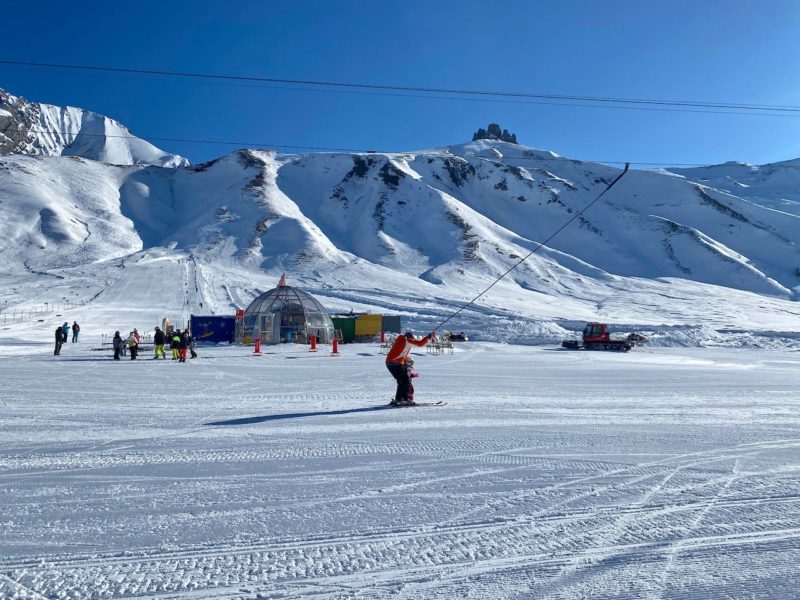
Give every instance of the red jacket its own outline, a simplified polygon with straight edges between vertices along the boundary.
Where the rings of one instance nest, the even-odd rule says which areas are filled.
[[[430,339],[430,336],[426,336],[419,341],[412,338],[409,338],[404,335],[400,335],[395,341],[387,356],[386,361],[387,364],[404,364],[407,357],[413,346],[420,347],[426,346]]]

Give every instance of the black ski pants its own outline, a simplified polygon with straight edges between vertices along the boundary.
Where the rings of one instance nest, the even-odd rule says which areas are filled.
[[[397,387],[395,397],[395,401],[400,402],[407,401],[409,392],[409,380],[406,366],[404,364],[386,363],[387,368],[397,382]]]

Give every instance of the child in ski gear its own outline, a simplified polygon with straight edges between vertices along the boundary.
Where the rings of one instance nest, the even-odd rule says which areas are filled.
[[[165,359],[165,343],[166,339],[163,331],[156,325],[153,341],[154,341],[154,359],[158,359],[160,355],[161,359]]]
[[[179,362],[186,362],[187,351],[191,344],[191,336],[188,329],[185,329],[180,338],[179,345]]]
[[[116,331],[113,340],[114,360],[120,360],[120,353],[124,350],[125,343],[122,339],[119,331]]]
[[[431,340],[433,333],[429,334],[420,340],[416,340],[412,330],[408,330],[405,334],[398,336],[391,348],[386,359],[386,364],[387,368],[397,382],[397,387],[394,400],[391,404],[408,403],[409,387],[409,378],[406,363],[410,352],[413,347],[424,347]]]
[[[78,340],[78,336],[80,329],[80,328],[76,321],[74,321],[72,327],[72,343],[76,343]]]
[[[419,374],[415,372],[413,368],[414,364],[414,360],[410,357],[406,359],[406,366],[407,374],[409,379],[408,384],[409,389],[408,394],[408,402],[414,404],[414,392],[413,379],[419,377]]]
[[[134,334],[134,332],[130,332],[129,336],[127,340],[127,345],[130,352],[131,360],[136,360],[138,352],[138,342]]]
[[[62,327],[58,327],[55,331],[55,344],[54,355],[60,355],[60,351],[63,343],[63,331]]]
[[[181,337],[181,333],[179,329],[175,329],[172,334],[170,346],[172,354],[172,360],[179,360],[179,349]]]

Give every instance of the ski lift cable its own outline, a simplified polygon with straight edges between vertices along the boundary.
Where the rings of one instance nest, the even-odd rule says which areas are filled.
[[[745,108],[744,112],[736,110],[737,105],[724,106],[717,110],[703,106],[692,108],[670,108],[654,105],[642,105],[636,106],[623,103],[614,99],[609,99],[609,103],[593,102],[591,98],[574,102],[555,99],[551,100],[519,99],[487,95],[470,96],[443,91],[437,94],[425,94],[420,92],[402,91],[397,92],[365,90],[353,88],[338,89],[334,87],[303,87],[299,84],[286,84],[280,85],[261,82],[237,82],[211,79],[203,81],[206,83],[243,87],[253,89],[266,89],[347,94],[430,100],[495,103],[505,103],[527,105],[575,108],[631,110],[682,113],[778,117],[800,118],[800,113],[786,112],[754,112],[758,110],[775,110],[784,111],[793,107],[776,105],[755,105]]]
[[[605,104],[620,104],[730,109],[771,111],[790,113],[800,113],[800,106],[677,100],[590,96],[467,89],[455,89],[420,86],[409,86],[355,82],[342,82],[318,80],[308,80],[210,73],[187,72],[124,67],[113,67],[25,61],[0,60],[0,64],[7,65],[114,73],[140,74],[164,77],[175,77],[185,79],[200,79],[226,81],[273,83],[296,85],[310,85],[325,89],[337,88],[352,89],[383,90],[399,92],[415,92],[471,96],[523,98],[589,102]]]
[[[500,281],[534,254],[547,244],[576,219],[580,217],[606,194],[629,170],[629,163],[626,163],[622,172],[595,198],[581,210],[568,220],[525,256],[518,261],[498,277],[483,291],[461,307],[433,329],[434,333],[440,329],[448,322],[484,295]]]

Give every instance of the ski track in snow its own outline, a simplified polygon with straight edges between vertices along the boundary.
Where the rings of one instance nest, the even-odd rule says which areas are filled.
[[[383,410],[393,388],[376,345],[349,345],[336,359],[292,345],[267,348],[264,357],[253,358],[245,347],[200,348],[200,359],[183,364],[148,360],[116,362],[79,344],[66,344],[59,361],[43,352],[0,356],[4,385],[0,449],[0,597],[12,599],[70,598],[487,598],[794,598],[800,555],[800,427],[796,391],[800,380],[794,352],[719,349],[669,350],[612,355],[493,344],[463,344],[453,356],[418,355],[417,395],[423,400],[448,400],[447,407]],[[186,261],[183,282],[201,287],[202,273]]]

